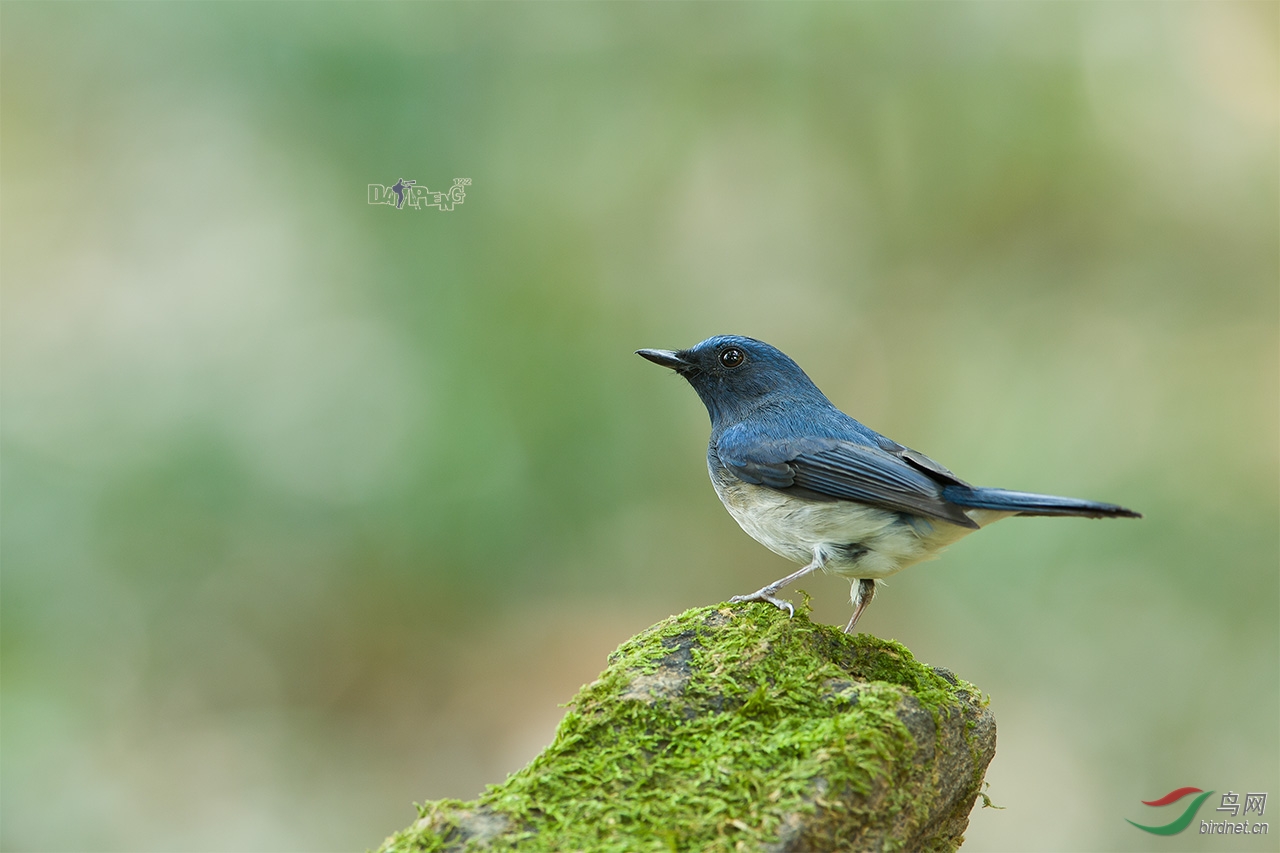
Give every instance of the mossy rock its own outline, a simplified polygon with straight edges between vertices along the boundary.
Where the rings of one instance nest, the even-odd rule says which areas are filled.
[[[385,841],[382,851],[706,851],[952,850],[960,844],[995,745],[995,721],[977,689],[941,669],[922,665],[903,645],[865,635],[848,636],[798,613],[793,619],[771,606],[754,604],[699,608],[661,622],[621,645],[598,680],[580,690],[550,746],[527,766],[471,802],[444,800],[420,805],[420,820]]]

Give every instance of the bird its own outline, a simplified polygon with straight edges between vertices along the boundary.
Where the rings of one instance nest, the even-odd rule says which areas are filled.
[[[876,592],[877,582],[919,562],[936,557],[944,548],[970,533],[1008,516],[1079,516],[1091,518],[1141,518],[1140,513],[1114,504],[971,485],[932,459],[873,430],[836,408],[792,358],[765,342],[740,335],[715,335],[686,350],[640,349],[635,353],[684,377],[705,404],[712,423],[706,460],[716,495],[741,528],[759,543],[802,568],[749,594],[732,596],[731,603],[766,602],[794,616],[794,604],[777,596],[781,588],[819,569],[850,579],[853,613],[844,631],[851,634]]]

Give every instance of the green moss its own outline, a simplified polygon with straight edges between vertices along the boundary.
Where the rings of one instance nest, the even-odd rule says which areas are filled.
[[[795,815],[854,810],[874,789],[881,791],[867,820],[908,830],[922,826],[934,803],[906,778],[919,771],[918,744],[902,718],[909,696],[938,724],[978,693],[972,686],[920,664],[903,645],[865,635],[849,636],[798,613],[792,620],[771,606],[725,606],[691,610],[662,622],[621,645],[598,680],[580,690],[549,747],[530,764],[471,803],[447,802],[424,805],[417,824],[387,840],[384,852],[455,850],[471,835],[443,816],[468,809],[505,825],[484,849],[633,851],[757,849],[778,839]],[[981,762],[973,784],[975,796],[985,762]]]

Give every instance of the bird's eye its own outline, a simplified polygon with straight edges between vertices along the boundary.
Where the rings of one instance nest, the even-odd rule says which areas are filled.
[[[745,358],[744,353],[739,349],[735,347],[730,347],[721,352],[719,358],[723,366],[727,368],[736,368],[744,362]]]

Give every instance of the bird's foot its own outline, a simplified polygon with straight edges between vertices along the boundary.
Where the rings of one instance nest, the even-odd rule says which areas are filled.
[[[876,581],[872,579],[861,579],[853,583],[851,599],[854,606],[854,612],[843,633],[851,634],[864,611],[874,597],[876,590]]]
[[[781,610],[786,610],[789,614],[789,618],[794,616],[794,606],[790,601],[776,597],[774,593],[778,591],[778,586],[767,586],[755,592],[745,595],[736,595],[729,599],[731,603],[742,603],[756,601],[768,602]]]

